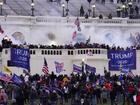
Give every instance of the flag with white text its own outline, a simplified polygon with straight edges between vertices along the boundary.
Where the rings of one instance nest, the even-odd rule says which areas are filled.
[[[96,68],[91,66],[87,64],[85,64],[85,70],[88,71],[95,73],[96,73]]]
[[[81,67],[74,64],[73,65],[73,72],[82,73],[82,68]]]

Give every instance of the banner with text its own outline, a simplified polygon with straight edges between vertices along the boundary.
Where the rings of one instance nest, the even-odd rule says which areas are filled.
[[[29,49],[21,48],[11,48],[11,59],[8,63],[8,66],[14,66],[24,68],[28,70],[30,70],[30,54]]]
[[[108,50],[108,54],[109,64],[109,70],[121,70],[122,68],[129,69],[129,70],[136,69],[136,50],[134,49],[130,49],[132,50]]]

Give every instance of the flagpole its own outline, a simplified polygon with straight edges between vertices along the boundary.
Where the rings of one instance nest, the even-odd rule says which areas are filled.
[[[82,59],[82,71],[84,74],[85,67],[84,69],[85,65],[85,59]]]
[[[122,71],[122,61],[119,66],[120,74]]]
[[[87,54],[86,52],[85,60],[85,64],[87,64]],[[87,70],[86,69],[86,71],[87,71]]]

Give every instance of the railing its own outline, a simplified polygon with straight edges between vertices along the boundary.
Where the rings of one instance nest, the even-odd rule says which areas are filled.
[[[59,55],[57,56],[65,55],[69,56],[74,55],[86,55],[86,54],[90,56],[99,54],[100,55],[106,55],[107,53],[107,49],[93,48],[87,48],[83,49],[30,49],[30,54],[34,56],[35,55],[48,55],[46,56],[53,55]],[[1,52],[5,55],[10,55],[10,49],[3,49],[3,52]]]
[[[74,23],[74,22],[77,17],[53,17],[39,16],[35,17],[27,16],[0,16],[0,22],[5,24],[8,23],[14,23],[12,24],[16,23],[14,24],[18,23],[25,24],[23,23],[27,24],[31,24],[34,23],[39,24],[54,23]],[[123,24],[127,25],[131,24],[136,25],[134,24],[139,25],[140,23],[140,19],[136,19],[120,18],[115,18],[111,19],[105,18],[104,19],[92,18],[91,17],[88,19],[83,18],[85,17],[79,17],[79,19],[81,23],[94,24],[118,24],[122,25]]]

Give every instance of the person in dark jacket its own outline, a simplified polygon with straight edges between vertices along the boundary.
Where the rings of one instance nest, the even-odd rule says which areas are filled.
[[[44,88],[40,93],[40,101],[41,105],[48,105],[48,94],[45,90]]]
[[[83,17],[85,12],[84,11],[83,5],[82,7],[81,5],[80,12],[80,17]]]
[[[16,104],[19,105],[24,105],[24,97],[23,90],[20,88],[17,93],[16,98]]]
[[[36,90],[34,86],[32,86],[30,92],[29,96],[30,104],[31,105],[35,105],[35,99],[37,94]]]
[[[114,105],[116,96],[116,90],[114,86],[110,92],[110,95],[111,105]]]
[[[50,94],[50,99],[51,105],[57,105],[57,99],[58,99],[56,91],[55,90],[51,93]]]
[[[136,105],[140,105],[140,91],[138,91],[138,93],[136,97]]]

